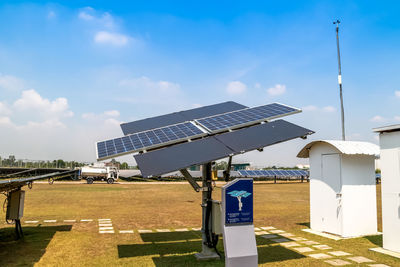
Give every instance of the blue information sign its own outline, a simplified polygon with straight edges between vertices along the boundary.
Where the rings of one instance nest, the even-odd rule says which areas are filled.
[[[242,224],[253,224],[253,180],[248,178],[244,179],[236,179],[224,187],[223,194],[224,194],[223,198],[225,202],[225,225]]]

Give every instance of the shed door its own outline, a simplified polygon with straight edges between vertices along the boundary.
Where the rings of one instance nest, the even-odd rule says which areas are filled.
[[[325,184],[324,189],[325,201],[324,206],[323,219],[322,217],[323,228],[325,232],[341,235],[341,189],[342,185],[341,172],[341,158],[340,154],[326,154],[322,156],[322,180]]]

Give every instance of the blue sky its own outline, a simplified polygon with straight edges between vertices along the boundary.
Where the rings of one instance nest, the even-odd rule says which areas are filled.
[[[215,1],[191,3],[187,1],[145,1],[79,1],[45,2],[3,1],[0,5],[0,105],[0,156],[15,154],[17,158],[42,159],[62,158],[95,161],[94,141],[121,135],[119,123],[189,108],[231,100],[251,106],[277,101],[302,108],[304,112],[286,119],[318,132],[309,139],[340,139],[340,118],[337,79],[337,66],[334,19],[339,18],[342,22],[340,31],[344,96],[346,116],[346,131],[348,139],[378,142],[371,128],[388,124],[400,123],[400,77],[398,73],[400,61],[400,23],[398,16],[400,5],[394,1],[383,4],[373,1],[270,1]],[[257,165],[291,165],[305,161],[296,159],[295,154],[309,141],[298,140],[267,148],[263,153],[255,152],[238,158]]]

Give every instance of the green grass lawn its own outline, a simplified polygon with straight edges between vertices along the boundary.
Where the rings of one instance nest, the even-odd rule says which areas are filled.
[[[193,255],[201,250],[201,233],[196,231],[184,232],[151,233],[139,234],[137,229],[172,229],[201,226],[200,193],[196,193],[189,185],[169,184],[164,185],[132,184],[95,184],[91,185],[83,184],[35,184],[32,190],[26,189],[24,220],[40,220],[40,225],[23,224],[25,236],[23,240],[14,241],[14,227],[3,224],[0,229],[0,266],[29,266],[33,265],[44,266],[217,266],[224,266],[224,261],[197,262]],[[377,262],[393,266],[400,266],[400,260],[368,251],[368,248],[380,245],[382,241],[380,236],[369,237],[336,241],[312,235],[301,231],[309,222],[309,183],[282,183],[280,184],[254,184],[254,226],[273,226],[299,236],[331,246],[336,250],[342,250],[357,256],[367,257]],[[291,249],[285,248],[266,239],[257,237],[259,263],[264,266],[330,266],[321,260],[313,259]],[[99,234],[97,218],[110,218],[116,234]],[[93,219],[93,222],[62,223],[69,219]],[[119,234],[118,230],[135,230],[135,234]],[[220,199],[220,189],[216,188],[213,198]],[[58,223],[42,223],[49,219],[56,219]],[[217,248],[223,253],[222,239]],[[6,215],[1,210],[0,217]],[[378,192],[378,204],[381,199]]]

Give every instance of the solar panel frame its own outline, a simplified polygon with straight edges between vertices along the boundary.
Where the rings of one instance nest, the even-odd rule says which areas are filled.
[[[265,177],[276,177],[274,176],[281,177],[296,177],[309,176],[309,172],[305,170],[250,170],[240,170],[238,171],[241,176]]]
[[[251,108],[247,108],[228,112],[193,120],[202,127],[203,127],[209,132],[214,134],[235,129],[253,125],[264,122],[274,119],[294,114],[301,112],[301,109],[279,103],[270,104],[259,106]],[[264,110],[266,113],[265,109],[269,109],[269,111],[277,114],[270,116],[265,116],[259,113],[260,111]],[[284,112],[276,112],[280,109],[286,109],[291,110]],[[241,117],[247,117],[248,119],[244,121]],[[237,123],[233,122],[236,120],[237,121],[242,121],[244,122]],[[222,125],[218,128],[215,128],[217,124]]]
[[[96,155],[98,160],[103,160],[137,152],[147,150],[158,148],[205,136],[208,134],[191,122],[183,122],[154,129],[140,132],[113,139],[97,142],[95,146],[96,150]],[[191,132],[193,134],[186,134]]]

